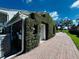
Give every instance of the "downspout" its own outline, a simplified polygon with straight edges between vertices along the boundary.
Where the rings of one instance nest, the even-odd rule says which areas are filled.
[[[23,53],[24,49],[24,25],[25,21],[24,23],[25,19],[23,19],[22,22],[22,47],[21,51],[16,54],[18,55],[20,54]]]
[[[22,53],[23,53],[24,49],[24,27],[25,19],[22,19],[22,47],[21,51],[15,54],[10,56],[11,57],[4,58],[7,59],[11,59]]]

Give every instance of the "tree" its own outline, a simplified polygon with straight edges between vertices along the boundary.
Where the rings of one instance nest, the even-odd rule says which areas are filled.
[[[63,20],[62,22],[62,26],[72,26],[73,24],[72,20]]]

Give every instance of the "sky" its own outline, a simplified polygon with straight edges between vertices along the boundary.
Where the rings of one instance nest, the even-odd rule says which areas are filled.
[[[54,20],[60,19],[69,18],[73,20],[74,19],[79,18],[79,0],[0,0],[0,7],[3,8],[16,9],[22,10],[23,8],[23,10],[34,11],[40,11],[49,12],[51,16],[52,18],[53,16]]]

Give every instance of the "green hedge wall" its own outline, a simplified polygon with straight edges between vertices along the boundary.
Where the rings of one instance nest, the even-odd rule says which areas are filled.
[[[25,25],[25,47],[26,51],[28,51],[32,49],[38,45],[39,37],[38,39],[36,34],[33,34],[34,21],[32,19],[28,19],[24,22],[26,22]]]
[[[25,20],[25,51],[29,51],[34,48],[38,46],[39,44],[39,36],[40,28],[40,24],[43,23],[48,24],[48,37],[47,35],[48,39],[54,36],[55,35],[53,31],[53,28],[56,28],[54,27],[55,25],[52,19],[49,15],[50,14],[45,13],[47,14],[39,13],[31,13],[29,16],[29,18]],[[36,24],[37,26],[37,30],[36,28],[37,32],[38,33],[34,33],[34,29],[33,29]]]

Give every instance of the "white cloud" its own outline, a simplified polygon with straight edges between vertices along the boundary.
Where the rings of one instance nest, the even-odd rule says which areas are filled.
[[[47,12],[45,9],[44,12]]]
[[[79,8],[79,0],[78,0],[74,2],[71,6],[71,8]]]
[[[31,3],[33,1],[31,0],[26,0],[26,3]]]
[[[57,20],[59,17],[58,12],[56,11],[52,12],[51,11],[50,16],[54,19],[52,20]]]

